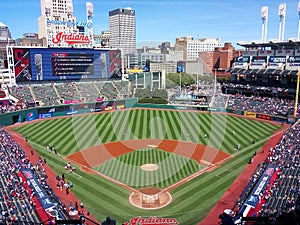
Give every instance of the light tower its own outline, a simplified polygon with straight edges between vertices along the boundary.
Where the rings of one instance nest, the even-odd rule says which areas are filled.
[[[261,12],[262,26],[262,36],[261,40],[263,43],[266,42],[267,31],[268,15],[268,8],[269,7],[265,6],[261,8]]]
[[[285,23],[286,7],[286,3],[283,3],[279,5],[279,9],[278,13],[280,20],[279,31],[279,35],[278,39],[279,41],[283,41],[284,37]]]
[[[87,21],[87,28],[88,36],[90,41],[90,45],[92,48],[94,44],[93,31],[93,20],[92,22],[94,8],[92,3],[91,2],[87,2],[86,5]]]

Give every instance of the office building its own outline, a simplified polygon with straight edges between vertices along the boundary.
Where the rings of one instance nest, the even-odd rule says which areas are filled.
[[[203,52],[212,51],[217,47],[221,47],[222,44],[220,39],[218,38],[203,38],[195,40],[192,37],[188,36],[186,37],[176,38],[175,49],[176,50],[180,51],[180,50],[184,52],[184,60],[195,60],[198,58],[199,52]]]
[[[11,33],[8,27],[8,26],[1,22],[0,23],[0,68],[5,67],[7,67],[7,57],[6,46],[10,45],[14,45],[16,43],[14,42],[16,41],[12,40]]]
[[[137,52],[136,51],[136,25],[135,10],[128,8],[123,9],[119,8],[120,9],[116,9],[109,12],[109,26],[111,34],[110,39],[110,46],[113,48],[121,49],[124,55]]]

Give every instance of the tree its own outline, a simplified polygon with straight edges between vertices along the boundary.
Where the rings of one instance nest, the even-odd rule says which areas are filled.
[[[164,89],[155,89],[152,94],[153,99],[154,98],[158,98],[167,99],[168,97],[168,92]]]

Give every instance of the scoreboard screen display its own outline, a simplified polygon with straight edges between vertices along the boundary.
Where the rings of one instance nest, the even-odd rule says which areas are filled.
[[[120,77],[121,67],[120,53],[119,50],[109,49],[93,49],[59,48],[43,48],[19,47],[15,46],[12,50],[13,54],[13,62],[10,63],[13,67],[17,83],[18,82],[38,81],[45,80],[51,81],[60,80],[95,79],[103,78],[108,79],[116,76]]]
[[[53,53],[52,56],[52,72],[53,76],[59,76],[78,75],[90,75],[94,74],[94,54],[86,54],[66,53]]]

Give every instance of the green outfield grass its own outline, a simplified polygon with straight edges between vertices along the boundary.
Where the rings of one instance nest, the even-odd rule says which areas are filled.
[[[142,210],[130,205],[128,198],[131,192],[97,175],[85,173],[78,168],[74,174],[65,174],[66,178],[74,183],[73,191],[80,200],[84,202],[91,212],[100,222],[108,215],[117,220],[119,224],[137,216],[152,216],[175,217],[181,224],[192,225],[202,220],[245,167],[255,151],[258,151],[279,126],[252,120],[243,119],[222,114],[213,114],[194,112],[185,112],[158,110],[144,110],[140,109],[98,114],[92,114],[75,117],[62,118],[42,121],[22,126],[16,129],[20,133],[29,140],[30,144],[38,151],[41,156],[46,158],[49,165],[59,174],[65,173],[64,166],[66,162],[64,158],[80,150],[101,144],[122,140],[147,139],[166,139],[187,141],[207,145],[221,150],[230,154],[234,154],[234,157],[212,172],[206,173],[172,190],[171,194],[173,199],[170,205],[158,210]],[[46,144],[52,145],[59,152],[61,156],[56,155],[46,150]],[[129,160],[130,155],[126,154],[115,160],[122,160],[132,164],[135,160]],[[239,143],[241,147],[240,151],[236,152],[234,150]],[[107,171],[111,176],[115,176],[113,171]],[[100,166],[94,169],[106,170]],[[169,181],[160,185],[167,186]],[[111,163],[113,169],[113,162],[107,162],[107,166]],[[238,199],[239,195],[232,198]],[[117,175],[124,179],[123,175]]]

